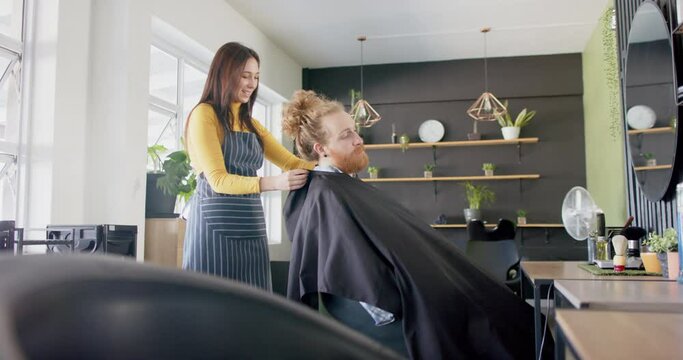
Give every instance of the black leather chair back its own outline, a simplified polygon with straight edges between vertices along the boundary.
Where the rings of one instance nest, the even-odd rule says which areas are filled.
[[[231,281],[205,275],[139,264],[129,260],[88,255],[67,255],[63,256],[25,256],[0,258],[0,359],[101,359],[169,359],[173,358],[232,359],[395,359],[401,358],[390,350],[302,306],[275,295]]]
[[[467,225],[469,240],[482,241],[490,241],[509,240],[515,238],[515,225],[510,220],[504,219],[500,219],[497,226],[492,230],[485,229],[484,223],[480,220],[472,220]]]

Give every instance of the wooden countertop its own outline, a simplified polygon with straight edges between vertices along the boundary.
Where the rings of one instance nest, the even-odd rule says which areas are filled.
[[[534,285],[537,281],[549,281],[565,279],[580,280],[598,280],[621,281],[674,281],[663,277],[657,276],[628,276],[606,275],[601,276],[595,275],[578,267],[578,264],[587,263],[583,261],[521,261],[521,268]]]
[[[568,310],[556,310],[556,316],[558,325],[562,330],[568,342],[580,359],[631,359],[635,358],[650,359],[669,359],[680,358],[683,350],[683,314],[640,313],[632,312],[615,312]]]
[[[577,309],[583,308],[639,311],[674,312],[683,313],[683,285],[670,281],[597,281],[575,280],[558,280],[553,283],[556,291],[561,293],[568,302]]]

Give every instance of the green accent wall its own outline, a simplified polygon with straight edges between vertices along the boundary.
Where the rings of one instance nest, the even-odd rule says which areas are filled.
[[[623,132],[617,61],[616,40],[616,32],[610,28],[611,9],[606,9],[591,36],[582,55],[584,95],[583,93],[586,166],[586,180],[587,188],[597,204],[605,213],[607,226],[622,226],[627,216],[627,196],[625,180],[624,136]]]

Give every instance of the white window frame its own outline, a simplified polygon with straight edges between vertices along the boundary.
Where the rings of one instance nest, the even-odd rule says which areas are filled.
[[[27,198],[23,192],[22,177],[25,176],[23,168],[24,149],[20,145],[23,138],[23,133],[28,125],[28,95],[27,86],[30,81],[27,71],[30,67],[27,52],[30,36],[29,31],[33,13],[33,0],[22,0],[21,4],[22,8],[22,21],[19,40],[4,34],[0,34],[0,52],[12,57],[7,67],[0,75],[0,87],[13,76],[15,81],[17,96],[17,104],[8,104],[8,108],[15,105],[16,115],[15,124],[17,132],[15,138],[10,140],[0,138],[0,156],[5,159],[10,159],[12,163],[7,163],[0,171],[1,177],[13,175],[14,179],[10,180],[14,198],[12,215],[14,219],[1,219],[5,220],[16,220],[16,226],[20,227],[19,223],[23,218],[20,213],[24,208],[21,203]],[[10,124],[10,118],[6,124]],[[5,200],[0,203],[5,204]]]
[[[282,107],[286,100],[285,98],[265,85],[261,83],[259,84],[257,101],[266,107],[266,119],[258,119],[271,133],[278,142],[282,143]],[[283,192],[279,191],[265,192],[261,195],[266,222],[268,241],[269,246],[277,246],[281,244],[283,239],[282,234],[282,206]],[[279,168],[269,161],[265,161],[261,176],[274,176],[282,173]]]

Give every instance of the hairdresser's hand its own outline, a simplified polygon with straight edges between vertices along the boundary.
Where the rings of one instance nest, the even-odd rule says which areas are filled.
[[[274,190],[295,190],[303,187],[306,183],[308,176],[308,170],[302,169],[294,169],[296,170],[291,170],[276,176],[272,176],[260,178],[260,187],[262,192]]]

